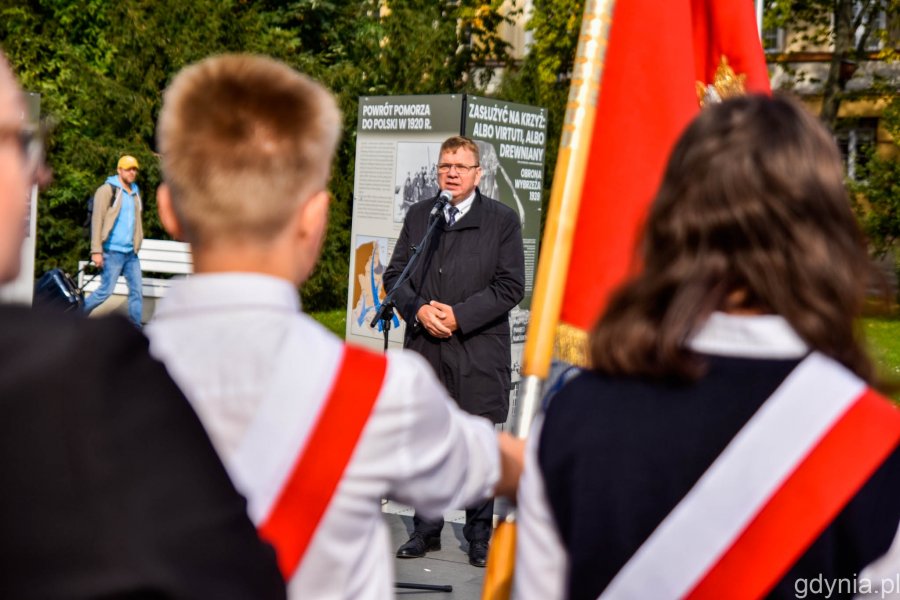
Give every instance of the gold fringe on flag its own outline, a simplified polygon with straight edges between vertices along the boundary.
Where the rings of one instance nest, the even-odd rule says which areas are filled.
[[[588,332],[565,323],[558,323],[554,341],[554,356],[558,359],[580,367],[586,368],[590,366]]]

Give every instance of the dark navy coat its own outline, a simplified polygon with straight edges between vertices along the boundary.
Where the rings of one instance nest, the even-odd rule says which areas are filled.
[[[399,289],[395,299],[397,308],[407,324],[404,346],[424,356],[460,407],[469,413],[484,416],[496,423],[505,422],[508,413],[510,382],[510,332],[507,313],[524,297],[524,258],[520,219],[514,210],[476,191],[475,201],[466,215],[452,226],[447,226],[442,217],[429,243],[413,268],[413,276]],[[389,264],[383,275],[385,289],[390,290],[412,255],[411,245],[420,243],[428,227],[434,199],[411,205]],[[449,339],[439,339],[430,335],[415,319],[418,309],[433,299],[452,306],[459,328]]]
[[[92,319],[0,306],[0,455],[0,566],[0,598],[43,598],[285,598],[285,589],[272,548],[261,542],[246,512],[246,500],[236,491],[194,411],[161,364],[149,357],[147,339],[122,317]]]

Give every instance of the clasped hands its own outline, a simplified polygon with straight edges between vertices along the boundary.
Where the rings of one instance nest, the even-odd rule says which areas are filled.
[[[420,325],[424,327],[427,332],[434,337],[439,338],[449,338],[458,327],[452,307],[448,305],[433,300],[426,304],[420,307],[416,316]]]

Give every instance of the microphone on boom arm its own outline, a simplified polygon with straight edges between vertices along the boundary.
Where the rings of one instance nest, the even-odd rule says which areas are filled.
[[[385,339],[385,352],[388,347],[388,333],[394,308],[394,293],[402,284],[406,282],[411,274],[410,269],[416,262],[421,250],[427,243],[438,224],[436,217],[439,215],[443,216],[443,209],[453,198],[451,191],[443,190],[439,195],[430,213],[429,220],[429,225],[424,237],[419,245],[409,247],[412,254],[406,264],[392,288],[382,300],[375,317],[370,321],[370,327],[375,328],[380,322],[384,324],[382,329]]]
[[[443,212],[444,207],[452,200],[452,194],[449,190],[441,191],[439,196],[433,207],[432,211],[430,213],[429,219],[432,219]]]

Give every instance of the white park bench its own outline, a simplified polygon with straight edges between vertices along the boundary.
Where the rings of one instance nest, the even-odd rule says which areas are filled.
[[[158,299],[164,297],[172,283],[193,273],[192,254],[188,243],[166,240],[144,239],[138,254],[140,261],[142,274],[143,294],[144,299]],[[84,268],[90,261],[79,261],[78,286],[83,288],[86,295],[93,292],[100,286],[101,280],[99,274],[91,280],[92,274],[84,274]],[[113,292],[113,296],[127,296],[127,287],[124,276],[119,276]],[[174,276],[171,278],[150,277],[148,274],[162,274]]]

